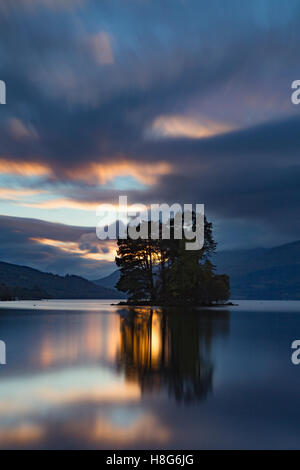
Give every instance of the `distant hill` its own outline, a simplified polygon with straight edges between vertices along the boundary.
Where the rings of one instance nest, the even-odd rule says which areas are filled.
[[[269,249],[257,248],[259,249],[223,251],[218,252],[214,255],[213,262],[217,267],[217,272],[229,274],[231,282],[231,297],[239,299],[280,300],[300,300],[300,240]]]
[[[115,290],[96,285],[94,283],[76,275],[71,275],[61,276],[42,272],[38,270],[31,268],[3,262],[0,262],[0,285],[5,285],[14,295],[21,299],[55,298],[56,299],[107,299],[120,298],[120,294]]]
[[[216,265],[218,274],[226,273],[230,276],[231,292],[231,298],[236,299],[279,300],[300,300],[300,241],[298,241],[269,249],[263,248],[258,248],[246,250],[230,250],[217,252],[213,257],[212,261]],[[120,275],[117,269],[111,274],[104,278],[94,281],[97,285],[108,288],[113,288],[119,279]]]
[[[115,270],[114,272],[107,276],[106,277],[95,280],[93,282],[98,285],[107,288],[115,288],[116,283],[118,282],[120,278],[120,274],[119,270]]]

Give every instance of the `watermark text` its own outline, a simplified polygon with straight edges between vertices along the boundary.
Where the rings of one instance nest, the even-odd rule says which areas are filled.
[[[300,80],[296,80],[292,82],[291,88],[295,90],[292,94],[291,96],[291,100],[294,105],[299,105],[300,103]]]
[[[6,103],[6,83],[2,80],[0,80],[0,104],[5,105]]]
[[[102,204],[98,206],[96,214],[100,219],[97,225],[96,230],[97,237],[101,240],[127,239],[138,240],[136,239],[169,240],[172,238],[177,239],[185,239],[185,250],[200,250],[204,244],[204,204],[185,204],[182,206],[177,203],[170,205],[165,203],[161,204],[151,204],[149,208],[143,204],[127,205],[127,196],[119,196],[119,204],[117,207],[111,204]]]
[[[0,340],[0,365],[5,365],[6,363],[6,345],[4,341]]]

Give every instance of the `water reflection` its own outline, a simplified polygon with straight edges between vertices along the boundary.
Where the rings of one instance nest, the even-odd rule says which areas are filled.
[[[120,330],[120,348],[118,358],[118,370],[124,371],[126,380],[140,383],[142,392],[157,392],[165,387],[170,397],[174,397],[178,401],[190,402],[204,398],[212,387],[214,365],[211,356],[212,335],[220,333],[225,334],[229,332],[229,314],[225,310],[221,312],[188,310],[183,313],[182,311],[144,308],[139,308],[128,311],[119,311],[121,319]],[[213,321],[218,317],[218,322]]]
[[[291,342],[300,335],[300,302],[239,302],[240,306],[231,308],[230,313],[221,309],[202,311],[121,308],[109,305],[107,301],[86,301],[86,311],[83,303],[47,301],[36,306],[35,310],[0,310],[0,338],[7,344],[7,365],[0,367],[0,448],[61,448],[150,449],[299,448],[300,434],[300,411],[297,406],[300,387],[300,368],[290,363]]]
[[[229,313],[225,311],[168,311],[160,309],[107,307],[97,311],[77,312],[51,311],[45,312],[0,312],[0,326],[1,336],[8,345],[7,366],[0,368],[0,448],[142,448],[146,447],[159,448],[171,445],[176,428],[161,413],[161,406],[165,407],[165,396],[171,397],[173,402],[200,403],[212,388],[215,360],[212,355],[214,338],[229,334]]]
[[[119,348],[120,338],[120,317],[113,314],[111,315],[77,315],[77,320],[69,325],[69,330],[67,333],[62,323],[59,329],[50,329],[44,333],[40,339],[39,351],[36,357],[32,357],[32,362],[38,364],[44,369],[57,365],[76,364],[84,362],[95,362],[101,360],[111,364],[115,362]],[[69,323],[67,317],[65,322]]]

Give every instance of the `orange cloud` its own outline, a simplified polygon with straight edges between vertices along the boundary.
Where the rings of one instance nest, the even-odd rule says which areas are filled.
[[[75,181],[83,181],[89,183],[95,183],[104,184],[114,180],[114,178],[122,176],[131,176],[144,184],[151,185],[155,184],[160,176],[172,173],[172,168],[171,164],[164,162],[147,163],[134,161],[123,159],[118,159],[114,161],[98,163],[98,162],[87,163],[86,165],[69,169],[61,169],[60,171],[63,176]],[[33,161],[14,161],[4,158],[0,158],[0,174],[10,174],[21,175],[26,177],[35,176],[47,176],[51,177],[55,176],[55,171],[48,164],[40,163]],[[63,198],[59,204],[65,204],[68,200]],[[52,204],[51,200],[47,204]],[[82,203],[84,207],[87,203]]]
[[[227,132],[232,130],[232,126],[207,119],[197,119],[179,115],[158,116],[154,121],[151,130],[147,133],[154,137],[172,137],[201,138],[209,137]]]
[[[0,187],[0,199],[15,200],[19,200],[20,198],[34,196],[43,193],[43,191],[41,190],[21,189],[16,189]]]
[[[77,168],[67,171],[67,176],[72,179],[76,180],[95,181],[104,184],[120,176],[131,176],[143,183],[148,185],[152,185],[156,183],[159,177],[168,174],[172,173],[172,167],[168,162],[145,163],[141,163],[123,159],[112,162],[99,163],[95,162],[85,167]]]
[[[50,167],[45,164],[32,161],[31,162],[17,161],[12,161],[4,158],[0,158],[0,173],[5,174],[11,174],[27,176],[44,176],[48,175],[48,176],[52,174]]]
[[[101,261],[114,261],[116,254],[116,248],[115,243],[113,240],[110,245],[109,243],[104,246],[110,250],[107,253],[99,252],[94,253],[87,249],[80,248],[80,242],[74,242],[57,240],[45,238],[37,237],[31,237],[30,240],[37,243],[44,245],[51,246],[57,248],[62,251],[70,254],[74,254],[80,256],[81,258],[94,260]]]

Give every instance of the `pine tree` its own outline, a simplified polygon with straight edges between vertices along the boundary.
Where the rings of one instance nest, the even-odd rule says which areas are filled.
[[[118,248],[116,260],[117,265],[120,269],[121,275],[116,287],[127,294],[129,303],[145,303],[161,305],[177,305],[182,304],[207,305],[215,301],[226,301],[229,297],[229,278],[225,275],[215,275],[213,266],[209,259],[216,247],[212,232],[212,224],[204,219],[204,246],[199,250],[186,250],[185,245],[187,241],[184,237],[179,240],[174,238],[174,221],[170,220],[171,236],[170,240],[162,239],[162,224],[160,224],[159,237],[156,241],[150,238],[133,240],[129,236],[125,239],[118,239]],[[150,222],[148,228],[150,234]]]

